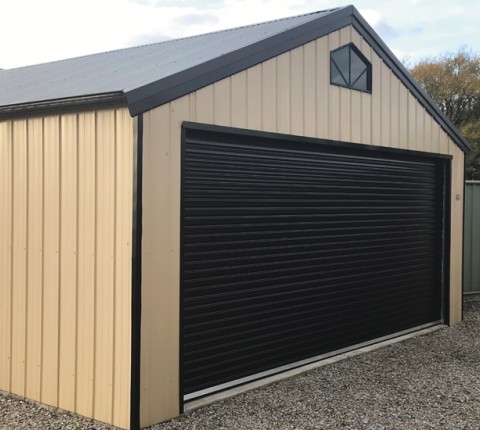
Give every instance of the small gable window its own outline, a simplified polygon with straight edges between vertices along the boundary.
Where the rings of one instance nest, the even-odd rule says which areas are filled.
[[[331,84],[366,92],[371,92],[371,64],[353,44],[348,44],[331,52],[330,59],[330,78]]]

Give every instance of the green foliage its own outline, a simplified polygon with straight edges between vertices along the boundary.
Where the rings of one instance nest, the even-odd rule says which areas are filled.
[[[456,53],[447,53],[435,58],[428,58],[420,61],[409,70],[415,78],[460,131],[473,148],[467,158],[466,179],[473,179],[480,180],[480,55],[471,51],[462,49]]]
[[[466,161],[466,165],[465,180],[480,180],[480,141],[470,141],[470,143],[472,150],[467,156]]]

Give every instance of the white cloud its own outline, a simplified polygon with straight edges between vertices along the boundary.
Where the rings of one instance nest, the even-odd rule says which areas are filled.
[[[359,11],[367,21],[375,30],[379,34],[381,38],[388,42],[388,41],[397,37],[400,35],[399,31],[397,30],[386,21],[378,11],[370,9],[363,9]]]
[[[218,17],[210,13],[193,13],[187,14],[181,16],[177,18],[176,22],[182,25],[192,26],[195,25],[216,25],[219,21]]]
[[[39,1],[25,0],[3,1],[0,19],[0,68],[7,68],[121,48],[135,44],[181,37],[335,7],[342,3],[336,0],[45,0]],[[453,51],[464,45],[480,51],[480,27],[477,22],[480,15],[480,3],[476,0],[465,0],[455,3],[445,0],[408,0],[400,1],[370,0],[357,0],[356,6],[395,52],[402,58],[408,55],[412,58],[436,55],[447,50]]]

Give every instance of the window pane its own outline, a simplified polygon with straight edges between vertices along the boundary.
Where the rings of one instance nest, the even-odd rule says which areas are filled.
[[[330,70],[331,83],[340,85],[345,86],[349,85],[348,84],[336,66],[332,61],[331,63],[331,72]]]
[[[351,83],[355,82],[360,75],[365,71],[367,67],[363,60],[357,55],[353,49],[351,51]]]
[[[364,72],[357,80],[352,86],[353,88],[364,91],[369,91],[367,83],[367,71],[365,70]]]
[[[340,49],[332,53],[332,60],[334,61],[342,75],[343,75],[346,82],[349,83],[349,73],[350,63],[349,54],[350,46],[345,47]]]

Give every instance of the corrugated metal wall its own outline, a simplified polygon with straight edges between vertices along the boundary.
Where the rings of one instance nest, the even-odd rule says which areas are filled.
[[[126,109],[107,110],[0,121],[0,389],[124,428],[129,426],[130,382],[130,333],[132,177],[133,123]]]
[[[142,306],[141,396],[141,425],[148,425],[178,414],[179,310],[180,182],[180,146],[182,121],[189,121],[314,137],[446,154],[452,155],[452,178],[451,285],[450,319],[452,323],[459,322],[461,313],[463,188],[464,154],[448,136],[359,34],[350,26],[180,98],[145,114],[144,152]],[[329,79],[329,52],[352,41],[372,63],[373,88],[372,95],[331,85]],[[171,330],[157,330],[168,326]]]
[[[465,188],[465,218],[464,241],[464,294],[470,294],[475,293],[480,295],[480,181],[466,181]]]

